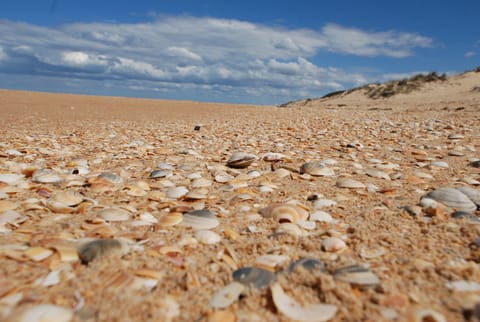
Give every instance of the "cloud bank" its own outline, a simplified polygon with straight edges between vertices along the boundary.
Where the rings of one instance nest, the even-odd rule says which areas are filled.
[[[10,21],[0,21],[0,73],[9,75],[9,80],[0,81],[0,86],[12,86],[14,79],[44,82],[47,78],[53,86],[60,86],[62,91],[74,90],[79,87],[97,89],[93,94],[149,96],[206,100],[217,100],[253,103],[278,103],[286,99],[314,96],[324,92],[365,83],[369,80],[361,73],[353,73],[333,67],[323,67],[313,63],[315,56],[323,52],[370,57],[382,56],[400,58],[411,56],[414,49],[431,47],[434,40],[417,34],[394,31],[372,32],[329,23],[319,30],[279,28],[242,21],[184,16],[180,17],[161,17],[149,22],[132,24],[112,23],[73,23],[52,28]]]

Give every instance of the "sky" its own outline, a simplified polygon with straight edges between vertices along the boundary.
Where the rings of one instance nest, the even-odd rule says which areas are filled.
[[[298,99],[318,97],[330,92],[432,71],[453,74],[480,67],[480,0],[428,0],[376,1],[340,0],[330,1],[308,0],[114,0],[16,0],[0,2],[0,88],[82,94],[271,105]]]

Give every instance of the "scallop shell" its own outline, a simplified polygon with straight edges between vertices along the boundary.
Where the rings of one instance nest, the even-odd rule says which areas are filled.
[[[99,239],[86,243],[80,246],[78,250],[79,258],[81,259],[82,263],[87,264],[97,258],[103,256],[112,255],[122,256],[129,252],[129,248],[126,242],[114,239]]]
[[[71,309],[55,305],[49,304],[42,304],[34,305],[26,304],[28,305],[23,305],[14,310],[14,312],[9,316],[8,321],[15,322],[43,322],[47,321],[52,322],[67,322],[72,320],[73,316],[73,312]]]
[[[344,188],[354,189],[361,188],[366,188],[366,185],[356,180],[349,178],[341,178],[337,180],[336,185],[337,187]]]
[[[337,307],[329,304],[314,304],[303,306],[287,295],[283,290],[279,283],[275,283],[270,288],[274,304],[278,310],[292,320],[304,322],[319,322],[331,320],[336,315]]]
[[[461,211],[465,211],[470,212],[475,211],[477,207],[476,204],[471,201],[464,193],[459,190],[452,188],[439,188],[427,194],[426,197],[437,201],[447,206],[455,209]]]
[[[195,232],[195,237],[200,243],[207,244],[215,244],[221,241],[221,236],[214,232],[209,230],[199,230]]]
[[[204,210],[195,210],[187,213],[183,215],[183,220],[182,224],[186,226],[191,227],[196,230],[205,230],[214,228],[218,226],[219,222],[215,215],[211,212],[207,210],[203,209]]]
[[[257,267],[243,267],[234,271],[232,274],[234,281],[238,282],[248,287],[252,287],[258,289],[268,285],[275,280],[275,275],[272,271]]]
[[[300,167],[300,173],[302,174],[306,173],[311,175],[314,176],[334,176],[335,174],[334,170],[325,166],[325,164],[321,162],[307,162]]]
[[[47,200],[46,204],[49,209],[55,212],[60,213],[71,213],[76,211],[76,206],[80,204],[80,203],[84,201],[84,196],[76,191],[62,191],[57,193]]]
[[[233,168],[246,168],[258,158],[255,155],[243,152],[237,151],[238,152],[234,152],[227,162],[227,166]]]
[[[243,284],[236,282],[232,282],[224,287],[215,294],[212,298],[209,303],[211,307],[217,309],[221,309],[225,308],[229,306],[233,303],[238,300],[239,296],[244,292],[245,288]]]
[[[262,209],[261,208],[260,212],[264,217],[271,218],[278,222],[295,222],[298,220],[305,220],[309,217],[308,211],[298,206],[289,204],[275,204]]]

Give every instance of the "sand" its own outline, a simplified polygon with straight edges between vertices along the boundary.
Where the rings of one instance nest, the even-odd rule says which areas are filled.
[[[223,309],[212,308],[210,301],[219,290],[233,281],[232,272],[241,267],[262,266],[274,271],[284,292],[302,305],[327,303],[338,307],[332,321],[475,321],[475,307],[480,304],[479,225],[472,219],[452,218],[453,209],[441,206],[430,210],[417,206],[423,195],[439,187],[468,187],[479,191],[480,169],[469,164],[480,158],[480,94],[470,90],[480,84],[479,73],[466,73],[439,84],[430,84],[421,91],[380,100],[369,100],[359,95],[315,101],[288,108],[70,95],[0,90],[1,141],[0,146],[0,174],[24,175],[17,183],[0,183],[0,224],[0,319],[14,320],[36,305],[46,303],[69,309],[69,321],[291,321],[273,302],[270,287],[250,290]],[[332,216],[333,222],[298,223],[298,232],[278,233],[282,223],[260,214],[262,207],[290,202],[301,206],[310,214],[321,210]],[[204,244],[193,229],[180,223],[170,226],[161,221],[172,213],[204,208],[214,213],[220,225],[210,229],[221,237],[215,244]],[[129,251],[102,256],[84,265],[75,253],[80,244],[96,238],[113,238],[129,242]],[[351,264],[361,265],[377,277],[380,283],[363,289],[334,278],[335,270]],[[47,205],[56,192],[76,191],[88,199],[64,213]],[[297,172],[302,163],[332,159],[333,176],[313,176]],[[283,271],[292,261],[306,257],[323,260],[327,272],[302,270],[289,274]],[[235,150],[253,154],[259,158],[242,170],[224,166]],[[182,186],[205,195],[201,199],[167,198],[169,186]],[[125,221],[102,220],[98,212],[107,207],[123,208],[129,215]],[[64,180],[57,183],[34,182],[35,170],[51,169]],[[169,163],[173,169],[168,178],[150,179],[148,175],[162,163]],[[326,252],[321,243],[332,237],[344,239],[346,248]],[[365,184],[365,188],[349,189],[336,186],[338,178],[351,178]],[[119,185],[95,182],[100,173],[112,173],[124,179]],[[278,264],[259,264],[257,259],[266,254],[288,259]],[[284,154],[284,161],[272,162],[260,158],[270,152]],[[228,173],[234,180],[217,182],[214,171]],[[321,207],[314,199],[336,201],[334,205]],[[196,189],[193,182],[201,176],[207,183]],[[371,170],[381,171],[379,177],[367,175]],[[47,257],[39,259],[32,255],[36,250]],[[10,221],[4,218],[13,212],[19,215]],[[61,248],[74,252],[69,258]],[[408,206],[417,213],[413,214],[403,209]],[[435,166],[435,162],[445,162],[447,166]],[[470,214],[478,219],[478,208]]]

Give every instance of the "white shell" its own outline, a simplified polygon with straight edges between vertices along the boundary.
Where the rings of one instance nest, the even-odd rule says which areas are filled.
[[[107,221],[125,221],[129,219],[130,219],[130,214],[126,211],[122,209],[118,208],[110,207],[102,210],[98,213],[99,217]]]
[[[214,232],[209,230],[199,230],[195,232],[195,237],[200,243],[207,244],[215,244],[221,241],[221,236]]]
[[[178,199],[186,195],[189,191],[188,189],[182,186],[178,186],[180,187],[173,187],[167,190],[166,194],[168,198],[174,199]]]
[[[465,195],[462,191],[452,188],[439,188],[427,194],[426,197],[433,199],[447,206],[455,209],[459,211],[463,211],[470,212],[475,211],[477,207],[474,202],[470,200],[468,196]]]
[[[303,307],[293,299],[286,295],[279,283],[275,283],[270,287],[274,304],[278,310],[292,320],[304,322],[318,322],[327,321],[333,318],[337,311],[337,306],[326,304],[313,304]]]
[[[23,307],[20,307],[12,313],[12,314],[7,321],[16,322],[66,322],[70,321],[73,317],[73,311],[67,308],[50,304],[41,304],[37,305],[27,305]]]
[[[219,309],[225,308],[229,306],[233,303],[238,300],[239,296],[242,294],[245,289],[244,285],[238,282],[232,282],[224,287],[215,294],[212,298],[209,303],[212,308]]]
[[[326,212],[319,210],[318,210],[310,214],[309,220],[313,221],[317,221],[330,223],[334,222],[334,220],[330,214]]]
[[[362,183],[356,180],[349,178],[339,178],[336,183],[337,187],[344,188],[356,189],[357,188],[366,188],[365,184]]]
[[[12,185],[18,182],[24,178],[24,176],[23,175],[15,174],[0,174],[0,181],[9,185]]]
[[[58,183],[63,181],[63,178],[61,177],[52,170],[48,169],[40,169],[36,171],[35,171],[32,177],[33,182],[44,183]]]
[[[322,247],[325,251],[330,252],[336,252],[343,249],[347,247],[346,243],[341,239],[337,237],[330,237],[322,241]]]

